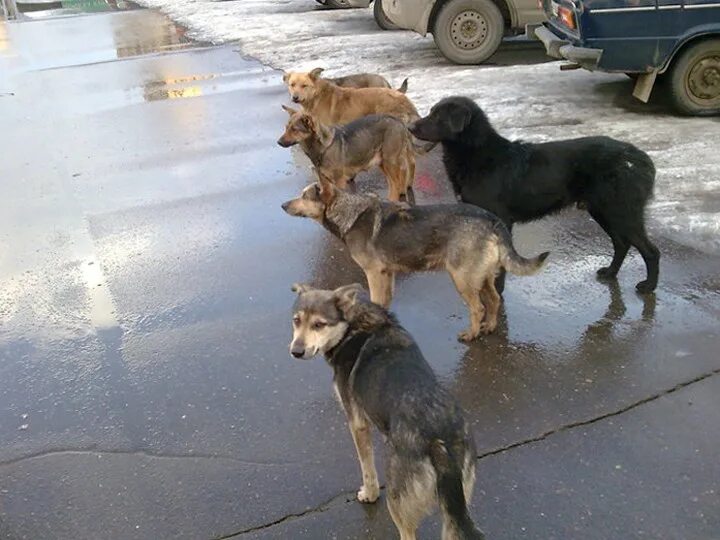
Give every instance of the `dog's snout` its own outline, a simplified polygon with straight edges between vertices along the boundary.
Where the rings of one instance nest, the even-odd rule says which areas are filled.
[[[300,101],[300,100],[299,96],[295,95],[292,96],[292,101],[295,103],[299,103]]]
[[[414,121],[409,124],[408,123],[407,129],[412,132],[416,129],[416,125],[417,123],[418,122]]]
[[[291,355],[295,358],[302,358],[305,354],[305,347],[303,342],[297,342],[293,341],[290,348]]]
[[[281,208],[285,211],[287,212],[291,201],[287,201],[283,203],[282,202]]]

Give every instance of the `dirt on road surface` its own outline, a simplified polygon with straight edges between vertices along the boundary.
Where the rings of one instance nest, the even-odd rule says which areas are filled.
[[[280,106],[287,99],[279,73],[224,46],[209,47],[187,42],[185,32],[154,11],[138,11],[0,24],[0,171],[0,538],[13,540],[288,538],[388,539],[397,537],[383,502],[364,506],[354,500],[360,476],[346,421],[332,395],[330,370],[321,359],[302,363],[289,357],[291,282],[302,281],[330,287],[364,279],[341,245],[314,223],[289,217],[279,207],[312,179],[307,159],[275,144],[287,116]],[[520,253],[553,252],[545,270],[534,278],[508,279],[499,331],[467,348],[454,338],[467,325],[465,309],[446,274],[415,275],[399,281],[393,307],[441,378],[464,406],[478,441],[477,485],[470,511],[489,539],[715,539],[720,532],[720,430],[720,256],[685,246],[652,218],[651,234],[663,253],[658,294],[643,298],[633,292],[645,269],[636,252],[627,260],[616,285],[600,284],[593,273],[609,260],[610,243],[587,214],[574,210],[515,230]],[[421,203],[451,199],[438,154],[421,159],[415,188]],[[384,193],[384,181],[375,173],[358,178],[361,189]],[[437,538],[440,526],[434,517],[420,530],[420,538]],[[603,91],[611,102],[627,90],[609,86]],[[553,128],[538,123],[533,130],[554,134]]]

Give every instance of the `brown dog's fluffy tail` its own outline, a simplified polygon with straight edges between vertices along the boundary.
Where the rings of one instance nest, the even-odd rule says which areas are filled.
[[[459,540],[485,540],[485,536],[474,524],[469,514],[463,488],[463,478],[461,456],[455,455],[441,440],[434,440],[430,445],[430,460],[437,476],[437,494],[443,521],[443,538],[451,538]]]
[[[418,143],[417,140],[413,136],[412,144],[414,152],[418,155],[422,155],[426,154],[432,150],[438,143],[434,142],[423,142],[423,144]]]
[[[550,252],[545,252],[534,258],[526,258],[519,255],[511,244],[509,246],[500,244],[500,260],[503,267],[509,272],[515,275],[524,276],[535,274],[541,269]]]
[[[534,274],[541,269],[550,252],[545,252],[534,258],[525,258],[518,254],[514,246],[512,236],[509,230],[502,222],[498,220],[495,225],[495,231],[498,236],[498,245],[500,258],[500,262],[503,268],[514,275],[525,276]]]
[[[398,91],[404,94],[407,92],[408,86],[408,78],[405,78],[401,85],[397,90]]]

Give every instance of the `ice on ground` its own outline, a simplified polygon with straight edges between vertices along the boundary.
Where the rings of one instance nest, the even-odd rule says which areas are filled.
[[[596,74],[581,70],[560,73],[557,62],[532,65],[468,67],[452,65],[441,57],[431,38],[404,31],[382,32],[375,24],[371,9],[324,10],[313,0],[246,0],[224,1],[174,0],[140,0],[145,6],[158,8],[189,29],[191,37],[214,43],[238,42],[243,53],[277,69],[302,71],[324,66],[329,77],[364,71],[382,73],[396,86],[409,76],[409,96],[422,114],[440,98],[454,94],[463,94],[476,99],[486,111],[496,128],[507,137],[535,141],[603,134],[632,142],[650,154],[658,170],[655,198],[648,212],[650,227],[680,242],[708,252],[720,252],[720,120],[675,117],[663,106],[642,105],[630,98],[631,82],[622,75]]]

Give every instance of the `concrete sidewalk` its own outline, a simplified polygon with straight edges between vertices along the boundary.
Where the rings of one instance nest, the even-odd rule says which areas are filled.
[[[363,506],[353,499],[360,477],[351,439],[330,387],[331,373],[322,360],[299,363],[288,356],[292,281],[334,286],[364,279],[340,245],[315,224],[286,216],[278,207],[312,178],[306,159],[275,144],[287,116],[279,107],[287,99],[279,74],[235,52],[232,46],[206,47],[188,42],[183,31],[153,11],[135,11],[0,25],[0,179],[0,537],[4,539],[206,539],[233,538],[384,539],[397,537],[383,502]],[[515,231],[520,253],[553,252],[546,271],[535,277],[509,280],[499,332],[466,348],[454,338],[467,323],[465,309],[446,275],[419,275],[400,280],[394,308],[444,382],[460,400],[472,422],[479,448],[477,484],[471,512],[491,540],[720,539],[720,429],[720,258],[685,248],[652,231],[663,255],[658,295],[642,300],[633,291],[644,270],[637,253],[628,259],[615,286],[596,283],[593,272],[609,258],[610,243],[585,213],[573,211]],[[417,188],[420,203],[450,199],[438,154],[419,162]],[[375,172],[359,179],[360,188],[385,193],[384,181]],[[423,525],[419,538],[439,537],[437,517]]]

